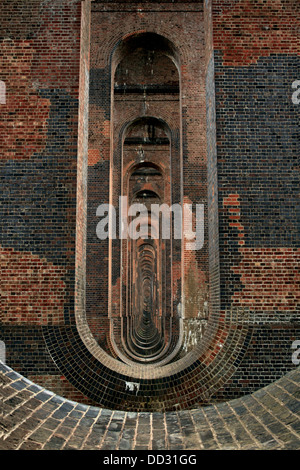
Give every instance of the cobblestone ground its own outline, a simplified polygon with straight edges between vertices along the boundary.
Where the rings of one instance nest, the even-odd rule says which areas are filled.
[[[160,413],[141,413],[114,411],[75,403],[54,394],[34,384],[1,363],[1,407],[0,450],[158,450],[300,450],[300,367],[294,370],[275,383],[250,395],[228,402],[187,411]]]

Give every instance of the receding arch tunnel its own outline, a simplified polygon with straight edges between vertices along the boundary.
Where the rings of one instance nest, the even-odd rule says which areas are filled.
[[[122,211],[127,219],[125,224],[129,229],[126,239],[121,244],[110,242],[113,261],[112,272],[118,265],[120,270],[120,300],[111,305],[111,333],[117,356],[121,352],[123,360],[145,363],[156,362],[166,358],[178,344],[180,327],[180,323],[175,306],[180,302],[181,292],[174,298],[172,271],[174,260],[182,264],[181,246],[173,242],[172,237],[168,240],[162,240],[161,216],[152,217],[151,206],[165,204],[171,206],[173,202],[181,203],[181,189],[180,170],[181,166],[180,117],[180,81],[175,56],[175,49],[168,40],[154,33],[142,33],[130,37],[123,41],[114,53],[112,81],[113,89],[111,126],[113,135],[114,150],[111,156],[111,176],[110,188],[111,202],[116,202],[119,193],[126,201]],[[144,215],[139,214],[138,221],[134,228],[139,234],[134,236],[129,230],[135,223],[132,216],[136,215],[136,211],[127,217],[132,207],[144,208]],[[173,121],[166,122],[159,110],[161,106],[168,106]],[[134,119],[122,126],[122,111],[125,107]],[[118,302],[117,312],[115,308]]]
[[[181,47],[179,38],[169,31],[164,39],[163,26],[160,33],[133,31],[122,34],[111,49],[104,44],[97,57],[104,59],[102,69],[94,69],[89,91],[90,142],[94,147],[99,146],[102,159],[89,165],[88,193],[88,209],[94,201],[108,203],[115,209],[119,237],[106,240],[91,240],[98,220],[87,218],[87,295],[83,300],[84,288],[77,288],[76,325],[80,340],[76,334],[72,340],[78,345],[82,340],[82,360],[77,356],[81,368],[73,379],[82,390],[77,378],[83,375],[86,381],[99,379],[92,394],[104,402],[112,394],[115,398],[114,408],[139,409],[169,409],[184,401],[190,405],[204,399],[222,383],[223,374],[207,380],[210,373],[222,363],[223,354],[217,354],[215,363],[215,344],[222,330],[224,345],[222,353],[231,348],[233,336],[237,342],[237,356],[241,353],[247,331],[243,329],[232,336],[230,329],[219,324],[217,268],[214,272],[214,305],[205,307],[209,285],[207,229],[204,249],[200,253],[188,252],[184,238],[173,237],[174,220],[170,217],[170,237],[162,237],[162,214],[149,220],[149,209],[151,205],[181,206],[187,202],[207,204],[208,190],[207,184],[206,137],[202,120],[193,118],[194,109],[205,109],[205,85],[202,79],[203,60],[192,64],[188,61],[187,43]],[[142,204],[146,210],[134,225],[140,236],[130,237],[127,229],[131,226],[132,216],[128,210],[135,204]],[[131,396],[127,383],[137,384],[139,392],[135,397]],[[77,259],[77,273],[82,274],[81,255],[79,249]],[[101,292],[100,302],[91,302],[94,292]],[[79,234],[84,225],[79,218],[77,223]],[[55,343],[47,345],[55,356]],[[89,364],[87,373],[82,373],[83,364]],[[200,86],[191,88],[191,79]],[[232,367],[225,363],[224,374]],[[101,375],[102,368],[105,376],[103,385]],[[202,321],[208,324],[203,332]],[[194,334],[190,344],[190,332]]]

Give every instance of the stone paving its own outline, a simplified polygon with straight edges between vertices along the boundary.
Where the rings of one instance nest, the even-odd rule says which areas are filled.
[[[81,404],[67,400],[31,382],[0,362],[1,400],[0,441],[0,450],[147,450],[276,450],[300,450],[300,367],[294,370],[276,382],[250,395],[231,401],[187,411],[153,413],[114,411]]]

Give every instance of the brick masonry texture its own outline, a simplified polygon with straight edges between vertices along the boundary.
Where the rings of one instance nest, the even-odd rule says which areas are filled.
[[[2,272],[3,278],[2,285],[3,289],[2,306],[7,314],[3,319],[3,323],[10,322],[8,323],[51,324],[58,324],[64,321],[64,305],[65,285],[62,279],[65,270],[63,270],[30,253],[22,252],[16,253],[12,250],[8,251],[1,251],[2,265]]]
[[[0,79],[6,84],[6,104],[0,104],[1,264],[1,340],[5,342],[7,366],[64,399],[47,392],[38,406],[34,399],[42,390],[4,367],[3,403],[13,408],[5,413],[4,448],[127,448],[206,448],[299,448],[296,420],[296,383],[299,378],[291,359],[291,343],[299,338],[299,254],[296,200],[299,183],[297,169],[299,150],[298,130],[299,108],[292,101],[292,83],[299,78],[299,38],[296,31],[299,1],[220,0],[199,2],[140,2],[140,12],[135,2],[91,2],[71,1],[3,0],[0,7]],[[180,79],[183,84],[182,133],[184,192],[185,201],[204,201],[207,218],[205,248],[201,253],[185,257],[184,274],[189,300],[196,298],[191,279],[206,279],[209,292],[209,316],[203,337],[191,353],[180,352],[169,364],[149,370],[139,365],[129,366],[117,358],[111,342],[108,300],[110,292],[120,302],[119,246],[113,245],[114,265],[109,279],[109,244],[98,240],[95,233],[95,209],[100,203],[109,201],[110,141],[112,123],[109,63],[103,63],[125,36],[148,31],[164,34],[177,45],[181,56]],[[135,119],[136,108],[118,95],[114,130],[120,132],[126,120]],[[150,111],[157,113],[176,129],[174,151],[178,154],[178,120],[171,102],[160,107],[149,101]],[[154,443],[149,430],[143,443],[137,426],[145,426],[149,419],[153,430],[161,428],[161,439]],[[177,295],[181,287],[180,261],[174,259],[174,286]],[[120,164],[114,155],[114,182],[121,180]],[[35,438],[26,427],[38,412]],[[196,431],[195,443],[182,431],[186,428]],[[138,394],[125,387],[129,382],[140,385]],[[212,437],[203,438],[204,429],[209,423]],[[228,441],[220,431],[227,419]],[[248,412],[255,431],[247,428]],[[201,76],[194,77],[201,60]],[[119,333],[122,327],[116,322],[114,331]],[[196,47],[188,48],[190,37]],[[286,410],[291,421],[284,420]],[[87,417],[92,427],[84,425]],[[128,445],[127,434],[133,436]]]
[[[300,450],[299,391],[299,368],[273,384],[254,393],[232,401],[203,408],[184,411],[163,413],[143,413],[116,411],[70,401],[33,383],[2,364],[1,369],[2,414],[0,421],[0,450],[7,450],[136,450],[155,451],[174,450],[178,452],[186,450]]]
[[[213,2],[214,25],[214,42],[216,50],[222,52],[223,58],[223,63],[229,66],[246,66],[257,62],[260,58],[279,53],[280,54],[296,54],[299,46],[299,39],[297,29],[297,20],[299,13],[299,5],[297,1],[271,1],[273,0],[259,1],[248,0],[240,1],[231,0],[227,1],[217,1]]]

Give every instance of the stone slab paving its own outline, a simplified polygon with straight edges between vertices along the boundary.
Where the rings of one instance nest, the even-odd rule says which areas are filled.
[[[273,384],[250,395],[227,402],[191,410],[161,413],[140,413],[116,411],[94,407],[70,401],[34,384],[0,362],[0,413],[0,450],[145,450],[277,450],[300,450],[300,367],[294,370]]]

